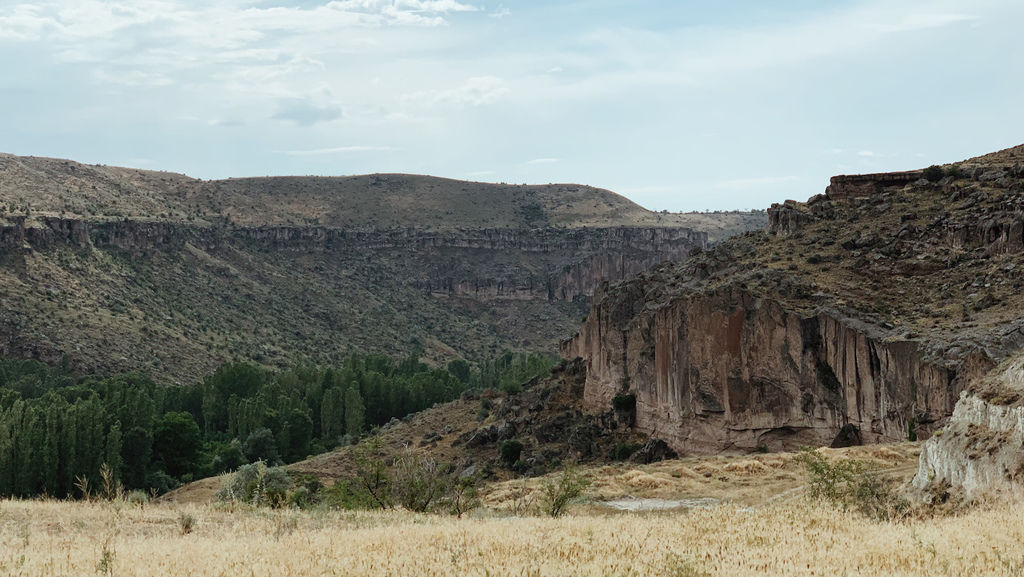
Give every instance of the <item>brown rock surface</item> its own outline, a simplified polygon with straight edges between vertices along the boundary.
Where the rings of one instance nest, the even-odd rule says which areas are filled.
[[[583,357],[589,369],[584,399],[591,410],[606,410],[615,395],[629,391],[637,396],[637,429],[665,439],[682,454],[830,444],[843,427],[854,427],[865,443],[926,437],[949,419],[960,392],[986,374],[995,364],[1024,345],[1020,231],[1024,229],[1024,191],[1017,168],[1024,157],[1024,146],[947,167],[947,177],[936,183],[919,180],[920,172],[838,178],[828,196],[772,206],[767,231],[737,236],[681,265],[660,267],[631,280],[599,290],[577,336],[563,344],[563,357]],[[835,195],[835,187],[856,187]]]

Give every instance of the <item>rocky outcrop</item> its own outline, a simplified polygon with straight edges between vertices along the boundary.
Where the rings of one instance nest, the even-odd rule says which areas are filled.
[[[12,251],[35,250],[49,250],[57,246],[85,247],[89,242],[89,226],[81,220],[47,217],[9,216],[0,220],[0,250]]]
[[[888,187],[910,184],[922,178],[923,171],[919,170],[899,172],[865,174],[853,175],[838,175],[831,178],[830,183],[825,192],[826,196],[832,200],[838,200],[868,196],[881,191]]]
[[[969,499],[985,494],[1021,488],[1024,483],[1024,407],[1021,403],[1021,390],[1024,386],[1024,358],[1018,357],[989,377],[989,383],[982,390],[963,393],[947,425],[923,444],[917,473],[911,485],[926,500],[942,499],[952,494]]]
[[[991,253],[1017,253],[1024,252],[1024,216],[1018,213],[1008,213],[989,215],[976,221],[964,222],[951,222],[946,224],[947,235],[949,246],[961,250],[970,250],[976,248],[982,248]]]
[[[789,235],[800,229],[805,224],[811,221],[813,217],[801,204],[791,200],[788,200],[783,204],[773,203],[767,212],[768,216],[768,222],[766,230],[769,234],[783,236]]]
[[[777,300],[757,296],[736,287],[690,294],[660,305],[644,302],[645,286],[637,280],[596,295],[591,311],[576,337],[563,344],[563,357],[583,357],[588,368],[584,402],[592,410],[607,410],[616,395],[628,391],[636,395],[636,426],[640,431],[666,440],[681,453],[713,453],[726,450],[789,449],[802,445],[830,445],[843,430],[843,439],[858,438],[868,443],[907,440],[908,436],[927,436],[951,415],[959,391],[992,366],[983,353],[973,352],[948,361],[934,357],[924,343],[825,309],[798,313]]]

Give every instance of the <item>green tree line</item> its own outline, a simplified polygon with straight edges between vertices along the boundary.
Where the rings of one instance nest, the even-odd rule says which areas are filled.
[[[370,429],[439,403],[453,400],[467,389],[496,387],[514,390],[519,384],[549,371],[554,361],[548,356],[510,353],[472,365],[464,360],[452,361],[446,369],[430,367],[414,355],[404,358],[354,354],[337,367],[299,367],[279,372],[244,363],[226,363],[194,386],[160,385],[144,374],[76,377],[64,369],[29,360],[0,359],[0,496],[78,497],[83,483],[99,486],[101,465],[107,464],[126,488],[164,492],[180,483],[230,470],[260,460],[273,464],[293,462],[359,438]]]

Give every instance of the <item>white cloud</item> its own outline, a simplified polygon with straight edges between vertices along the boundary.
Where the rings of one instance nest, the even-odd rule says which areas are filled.
[[[158,23],[159,29],[145,31],[148,36],[189,44],[226,49],[239,49],[246,45],[266,39],[267,34],[275,32],[336,34],[340,28],[395,26],[437,26],[446,22],[445,18],[449,13],[478,11],[478,7],[453,0],[335,0],[310,8],[278,6],[260,7],[248,5],[244,2],[220,2],[202,3],[183,0],[128,0],[116,3],[99,0],[81,0],[70,3],[53,1],[0,7],[0,39],[17,40],[37,40],[51,38],[63,46],[88,39],[111,38],[130,29]]]
[[[652,30],[617,26],[595,29],[577,39],[578,45],[561,53],[552,53],[547,44],[534,57],[549,61],[555,56],[562,62],[573,62],[572,70],[578,73],[569,81],[560,79],[554,84],[538,80],[539,86],[522,92],[546,100],[556,97],[575,100],[634,92],[641,89],[705,90],[726,82],[745,79],[755,72],[801,67],[810,62],[838,57],[853,58],[881,49],[893,42],[893,33],[917,30],[933,31],[952,26],[983,21],[982,3],[970,3],[964,0],[910,0],[901,4],[881,0],[862,0],[840,10],[822,10],[810,17],[757,26],[698,26]],[[979,15],[964,10],[948,11],[948,5],[977,10]]]
[[[29,4],[14,5],[7,13],[0,13],[0,39],[4,39],[20,41],[33,41],[38,40],[52,28],[56,25],[52,18],[44,14],[42,6]]]
[[[529,165],[548,164],[560,162],[560,158],[546,157],[541,158],[537,158],[529,160],[525,164]]]

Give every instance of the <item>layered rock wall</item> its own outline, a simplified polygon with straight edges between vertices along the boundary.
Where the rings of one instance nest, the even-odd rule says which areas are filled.
[[[853,175],[838,175],[831,178],[825,193],[830,200],[837,200],[867,196],[879,192],[887,187],[896,186],[901,186],[915,182],[923,176],[923,171],[919,170],[899,172],[865,174]]]
[[[410,229],[350,230],[322,227],[212,227],[162,221],[119,221],[89,222],[73,219],[21,216],[0,222],[0,251],[48,251],[60,247],[112,249],[139,256],[159,251],[180,251],[190,244],[210,251],[225,246],[288,253],[330,253],[342,258],[371,253],[401,264],[408,272],[404,279],[408,284],[438,296],[517,300],[538,299],[570,301],[590,295],[601,280],[620,280],[662,262],[684,260],[693,249],[707,247],[707,233],[684,228],[662,228],[504,229],[455,230],[443,233]]]
[[[682,453],[713,453],[725,450],[750,450],[763,445],[773,450],[831,443],[843,425],[856,426],[864,442],[900,441],[912,434],[926,436],[945,421],[966,381],[992,366],[984,361],[946,365],[928,361],[918,341],[895,339],[884,331],[825,310],[807,315],[790,311],[777,301],[755,297],[738,288],[697,294],[651,309],[644,308],[641,283],[617,287],[614,300],[600,293],[578,335],[563,345],[563,356],[585,358],[588,368],[584,402],[593,410],[608,410],[615,395],[628,391],[636,395],[636,428],[663,439]]]

